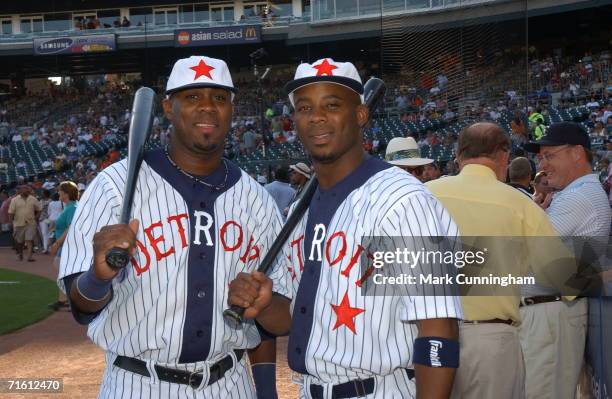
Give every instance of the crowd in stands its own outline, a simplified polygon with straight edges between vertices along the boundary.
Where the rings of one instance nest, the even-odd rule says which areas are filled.
[[[131,22],[127,17],[123,16],[122,19],[118,18],[114,20],[112,26],[106,23],[102,23],[97,17],[93,17],[81,18],[75,20],[74,29],[77,30],[89,30],[114,28],[128,28],[131,26]],[[140,26],[141,24],[137,25]]]
[[[509,75],[520,76],[517,71],[524,70],[514,54],[505,54],[487,70],[481,65],[462,66],[450,56],[432,63],[436,67],[426,72],[404,69],[398,75],[384,76],[389,88],[384,106],[364,135],[364,150],[382,157],[389,139],[398,135],[414,137],[422,152],[435,153],[440,147],[442,155],[433,156],[445,173],[451,173],[454,167],[450,161],[456,149],[458,132],[469,122],[478,120],[495,121],[508,131],[516,154],[520,156],[520,146],[529,139],[541,136],[552,119],[552,114],[561,109],[580,109],[571,115],[588,129],[596,146],[594,168],[602,171],[610,161],[609,143],[612,132],[612,88],[609,52],[588,53],[578,58],[544,57],[530,61],[529,75],[530,91],[526,93],[523,86]],[[122,157],[135,83],[97,81],[77,88],[51,85],[45,91],[6,101],[0,105],[0,183],[6,188],[29,180],[35,188],[42,188],[46,175],[54,184],[68,178],[85,187],[103,167]],[[256,162],[270,160],[283,163],[306,159],[291,121],[291,109],[281,89],[291,75],[291,68],[275,67],[266,80],[260,82],[250,73],[236,74],[235,83],[240,90],[235,99],[234,121],[226,143],[226,156],[264,180],[272,180],[266,168]],[[29,143],[42,153],[41,170],[24,174],[31,160],[15,150],[17,143]],[[172,128],[160,113],[155,118],[151,145],[165,145]],[[470,82],[460,85],[457,80],[478,76],[476,95],[472,96]],[[367,63],[356,63],[365,80],[368,76]],[[464,91],[464,99],[458,96],[459,85]],[[396,130],[390,129],[388,121],[394,121]],[[506,80],[506,86],[497,86],[499,80]],[[484,101],[487,92],[491,101]],[[8,177],[12,170],[14,179]]]

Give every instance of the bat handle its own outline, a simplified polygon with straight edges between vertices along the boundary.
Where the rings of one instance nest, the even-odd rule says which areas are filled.
[[[105,261],[111,268],[116,269],[122,269],[126,267],[130,260],[130,253],[126,249],[122,248],[114,247],[107,252],[105,256]]]
[[[244,308],[242,308],[236,305],[232,305],[229,309],[226,309],[223,313],[225,321],[231,326],[235,328],[239,328],[243,321]]]

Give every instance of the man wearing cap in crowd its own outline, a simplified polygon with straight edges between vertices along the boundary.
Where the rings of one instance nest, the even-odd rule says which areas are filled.
[[[524,286],[523,291],[521,337],[527,371],[526,388],[527,398],[550,399],[574,398],[584,353],[587,322],[587,298],[581,298],[570,301],[564,300],[562,293],[539,286]],[[592,159],[589,136],[579,124],[568,122],[552,124],[543,138],[526,144],[524,149],[535,154],[541,171],[546,173],[549,187],[556,191],[535,200],[545,210],[557,232],[568,239],[572,237],[598,237],[606,242],[610,232],[612,212],[605,193],[591,165]]]
[[[421,181],[425,181],[423,176],[424,166],[432,163],[433,159],[423,158],[421,156],[421,152],[418,145],[413,137],[401,138],[403,137],[395,137],[388,143],[385,154],[385,160],[390,164],[395,165],[408,172]]]
[[[461,307],[454,291],[443,285],[438,287],[437,296],[409,295],[364,295],[361,287],[364,282],[371,282],[370,275],[357,265],[364,236],[457,236],[456,226],[445,210],[417,179],[383,161],[364,152],[362,130],[369,120],[368,109],[363,103],[363,85],[355,65],[326,58],[314,62],[301,64],[285,89],[295,110],[294,119],[298,135],[312,161],[318,185],[308,209],[292,232],[285,247],[288,252],[279,258],[289,259],[287,273],[288,296],[271,295],[271,283],[266,277],[241,273],[230,285],[230,303],[246,308],[244,314],[247,319],[255,318],[265,329],[278,334],[289,333],[288,361],[291,368],[300,374],[300,398],[414,398],[416,389],[419,398],[448,398],[458,360],[457,319],[461,318]],[[432,350],[440,355],[432,361],[430,354]]]
[[[295,201],[299,196],[307,182],[309,181],[312,175],[311,168],[303,162],[299,162],[290,166],[291,173],[290,177],[292,186],[296,189],[295,195],[292,201]]]
[[[160,398],[255,398],[256,393],[247,366],[245,351],[257,347],[261,341],[258,327],[253,323],[245,323],[239,331],[225,323],[222,312],[227,306],[228,283],[239,273],[254,271],[282,228],[282,217],[274,201],[265,189],[223,156],[226,137],[231,125],[235,89],[225,61],[204,56],[192,56],[176,62],[169,77],[162,106],[173,127],[167,147],[146,151],[138,177],[133,207],[133,220],[128,224],[119,224],[118,216],[126,173],[126,160],[114,163],[101,171],[85,192],[77,209],[62,251],[59,282],[67,292],[75,318],[82,324],[89,324],[88,336],[106,352],[106,365],[99,398],[155,397]],[[275,365],[271,362],[254,361],[253,372],[259,398],[275,398]],[[106,254],[113,247],[127,249],[133,256],[126,268],[117,270],[107,263]],[[289,295],[278,287],[278,274],[275,267],[270,276],[278,295]]]
[[[297,189],[296,196],[297,196],[305,185],[312,175],[312,170],[308,165],[303,162],[299,162],[294,164],[289,167],[291,171],[291,184]]]

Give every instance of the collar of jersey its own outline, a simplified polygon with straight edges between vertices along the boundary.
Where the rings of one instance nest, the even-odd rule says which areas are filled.
[[[231,188],[241,178],[241,170],[234,164],[226,159],[228,170],[228,177],[227,182],[223,190],[219,191],[214,191],[202,184],[194,181],[174,167],[167,158],[163,149],[159,148],[145,153],[145,162],[175,189],[179,192],[184,199],[189,201],[198,199],[202,192],[207,193],[209,192],[215,194],[215,197]],[[205,178],[205,181],[213,185],[221,183],[224,180],[225,170],[222,162],[219,167],[210,175]],[[197,187],[195,191],[192,187]]]
[[[365,154],[363,161],[356,169],[332,187],[326,190],[322,190],[319,185],[315,194],[315,199],[334,197],[338,199],[343,199],[347,197],[350,192],[361,186],[371,177],[377,173],[394,166],[374,157],[373,157],[368,154]]]

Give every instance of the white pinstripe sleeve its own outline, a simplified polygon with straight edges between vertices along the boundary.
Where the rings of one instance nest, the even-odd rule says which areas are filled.
[[[79,202],[62,249],[58,282],[59,287],[64,290],[62,279],[67,276],[88,270],[93,262],[93,236],[104,226],[118,223],[118,217],[120,202],[116,195],[116,187],[106,177],[105,173],[101,173],[91,183]]]
[[[406,195],[387,212],[380,225],[380,235],[394,237],[438,237],[443,236],[455,239],[460,235],[457,226],[441,203],[426,191],[417,191]],[[434,296],[403,296],[403,307],[400,318],[404,321],[438,318],[457,318],[461,319],[463,315],[460,298],[452,293],[448,288],[442,285],[434,288]]]

